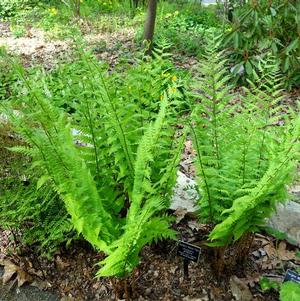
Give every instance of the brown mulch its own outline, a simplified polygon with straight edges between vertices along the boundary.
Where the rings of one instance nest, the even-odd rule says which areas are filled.
[[[245,294],[245,288],[252,296],[252,300],[261,301],[278,301],[278,293],[274,291],[263,293],[258,283],[262,276],[266,276],[272,280],[281,281],[286,269],[300,267],[300,262],[295,255],[296,248],[286,244],[284,241],[276,245],[274,239],[268,236],[257,234],[248,257],[244,265],[238,266],[230,271],[226,271],[218,278],[211,265],[214,261],[211,250],[204,246],[198,263],[189,263],[189,280],[185,280],[183,276],[183,260],[176,255],[177,247],[177,241],[167,241],[144,247],[141,254],[141,263],[127,280],[127,288],[132,300],[170,300],[227,301],[234,300],[232,293],[232,280],[237,279],[241,286],[241,293]],[[12,262],[28,275],[25,279],[30,279],[34,285],[57,293],[66,300],[120,300],[125,299],[124,282],[111,279],[94,279],[97,269],[96,265],[104,256],[96,252],[84,241],[77,241],[67,249],[63,247],[55,255],[53,259],[49,260],[36,255],[29,249],[19,250],[19,255],[15,255],[17,250],[8,252],[7,249],[15,247],[12,241],[7,238],[9,234],[7,231],[1,233],[0,246],[1,253],[0,257]],[[197,223],[194,218],[186,216],[180,223],[174,226],[179,234],[179,239],[189,241],[200,245],[208,232],[208,227]]]

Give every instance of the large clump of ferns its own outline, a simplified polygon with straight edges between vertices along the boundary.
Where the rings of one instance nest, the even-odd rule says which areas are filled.
[[[257,76],[257,84],[250,83],[249,88],[244,88],[235,93],[229,83],[230,77],[224,67],[228,63],[222,54],[217,53],[212,46],[199,69],[203,75],[199,80],[197,100],[193,106],[190,126],[194,147],[197,153],[196,162],[198,180],[204,195],[199,202],[201,208],[200,212],[201,218],[209,222],[214,227],[209,236],[210,245],[218,248],[221,262],[227,246],[236,243],[238,255],[234,258],[245,257],[251,243],[251,234],[259,229],[274,210],[277,202],[286,200],[287,194],[286,185],[291,183],[295,177],[300,145],[299,139],[300,129],[300,117],[292,108],[285,105],[278,68],[271,58],[261,66],[262,76]]]
[[[88,72],[83,76],[76,76],[76,91],[70,115],[58,104],[41,74],[39,83],[28,81],[24,70],[17,68],[25,85],[20,103],[17,105],[20,112],[16,114],[10,113],[10,118],[17,132],[21,134],[28,146],[14,149],[33,157],[33,167],[43,171],[43,175],[39,182],[39,187],[48,182],[53,186],[63,200],[76,230],[97,249],[108,255],[100,264],[102,267],[96,275],[101,276],[123,276],[132,270],[138,263],[140,250],[145,244],[160,239],[174,236],[174,232],[169,229],[170,218],[163,213],[168,206],[176,176],[177,167],[184,139],[184,135],[178,139],[174,139],[178,134],[174,122],[174,108],[168,101],[169,93],[162,94],[158,114],[150,113],[149,108],[136,101],[131,101],[118,95],[118,87],[108,87],[96,61],[85,54],[80,60]],[[70,85],[61,89],[72,89],[72,73],[69,80]],[[40,89],[42,81],[45,89]]]

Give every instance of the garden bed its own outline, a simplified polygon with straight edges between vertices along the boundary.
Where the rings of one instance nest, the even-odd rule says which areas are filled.
[[[264,293],[261,289],[259,283],[262,277],[281,282],[284,277],[283,269],[300,267],[300,261],[295,255],[295,248],[282,241],[275,249],[276,240],[271,237],[259,234],[255,238],[251,249],[249,258],[244,265],[235,270],[229,271],[219,279],[210,265],[214,262],[214,257],[206,247],[202,247],[202,251],[199,262],[190,264],[189,269],[189,280],[184,279],[182,258],[177,256],[177,241],[167,241],[151,246],[146,246],[141,253],[141,264],[134,271],[132,276],[128,278],[128,290],[133,300],[198,300],[209,301],[234,300],[233,295],[248,296],[237,300],[275,301],[278,295],[275,291]],[[86,242],[79,241],[71,245],[68,249],[62,248],[55,255],[52,261],[37,256],[28,249],[18,256],[10,254],[15,245],[7,239],[8,232],[1,234],[1,258],[6,253],[6,259],[14,263],[31,276],[29,284],[51,291],[65,300],[116,300],[125,298],[124,287],[121,280],[107,279],[93,279],[97,269],[95,265],[103,256],[92,249]],[[174,226],[179,233],[179,239],[191,242],[196,245],[202,243],[202,239],[208,234],[206,225],[198,224],[195,219],[186,216],[179,223]]]

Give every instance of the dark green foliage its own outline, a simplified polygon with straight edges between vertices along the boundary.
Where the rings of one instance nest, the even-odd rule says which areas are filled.
[[[17,115],[12,112],[7,111],[16,130],[23,138],[29,147],[17,147],[13,149],[33,158],[33,166],[43,174],[37,186],[41,186],[45,183],[52,186],[58,193],[71,217],[74,228],[97,249],[109,255],[101,264],[103,268],[99,271],[98,276],[116,275],[121,277],[131,271],[138,262],[140,249],[151,241],[174,236],[174,232],[168,229],[171,218],[164,215],[164,211],[168,206],[176,176],[177,168],[185,135],[175,140],[179,133],[175,126],[175,116],[176,106],[171,104],[172,92],[170,87],[152,86],[151,89],[162,89],[152,95],[160,95],[159,100],[153,100],[161,103],[153,110],[149,104],[145,104],[136,97],[134,101],[118,92],[118,85],[113,90],[107,87],[111,80],[104,78],[97,62],[87,54],[83,54],[80,60],[84,71],[80,75],[72,74],[66,79],[68,83],[52,93],[51,86],[47,86],[47,78],[41,72],[39,82],[28,79],[24,70],[18,67],[18,72],[24,85],[22,92],[22,105],[15,103],[21,113]],[[67,108],[54,97],[63,92],[67,89],[70,101]]]
[[[273,281],[266,277],[262,277],[259,282],[259,284],[261,288],[263,291],[267,291],[271,289],[273,289],[277,290],[280,286],[280,285],[277,281]]]
[[[37,188],[38,180],[38,175],[33,175],[33,171],[29,169],[30,161],[28,157],[9,151],[9,148],[17,145],[21,143],[19,138],[8,125],[4,125],[3,120],[0,124],[0,224],[2,229],[13,231],[15,237],[23,250],[29,247],[34,250],[39,254],[50,256],[55,252],[60,245],[72,240],[75,237],[69,217],[60,198],[49,186],[45,186],[39,189]]]
[[[212,35],[217,35],[221,33],[221,24],[216,16],[215,11],[196,5],[187,5],[180,9],[176,6],[166,3],[162,3],[157,18],[157,25],[154,37],[154,42],[159,44],[161,41],[165,41],[171,45],[172,49],[178,52],[189,55],[196,55],[203,52],[207,43],[207,36]],[[139,39],[143,38],[141,33]]]
[[[272,281],[268,278],[264,277],[259,281],[260,286],[263,291],[267,291],[271,289],[277,290],[280,291],[280,301],[295,301],[299,300],[300,296],[300,284],[295,282],[289,281],[281,283],[279,283],[276,281]]]
[[[75,234],[69,216],[64,208],[61,200],[51,187],[45,186],[37,190],[36,181],[26,186],[21,181],[19,189],[7,190],[0,197],[1,202],[0,215],[0,223],[2,228],[13,231],[17,240],[20,244],[20,247],[29,247],[38,253],[44,256],[52,256],[62,244],[69,243],[75,238]],[[28,183],[34,179],[27,179]]]
[[[263,70],[269,70],[256,84],[250,83],[251,89],[245,89],[239,94],[232,94],[232,89],[228,83],[230,79],[224,67],[227,63],[223,56],[213,50],[208,52],[206,59],[201,65],[200,70],[204,76],[200,81],[198,88],[200,92],[197,96],[199,100],[193,110],[191,128],[194,146],[198,155],[196,161],[200,186],[203,191],[203,197],[200,201],[201,211],[201,217],[216,226],[211,233],[209,237],[215,246],[223,246],[237,240],[246,233],[256,231],[273,212],[278,201],[284,201],[287,195],[286,186],[295,178],[297,161],[299,157],[299,150],[300,118],[293,109],[284,107],[282,101],[281,79],[278,73],[278,67],[273,59],[266,61]]]
[[[283,73],[286,77],[286,85],[289,87],[293,85],[299,85],[300,81],[299,69],[300,65],[299,59],[300,53],[300,42],[299,38],[300,18],[300,2],[292,0],[283,1],[279,0],[271,1],[264,0],[260,1],[248,1],[243,5],[238,5],[234,11],[232,27],[231,31],[224,36],[224,46],[229,48],[231,52],[231,57],[235,65],[237,72],[242,66],[244,67],[248,78],[252,78],[254,72],[257,71],[259,62],[263,59],[271,52],[275,57],[280,66]]]
[[[35,1],[29,0],[0,0],[0,16],[3,17],[8,17],[13,16],[16,12],[21,10],[25,8],[29,5],[33,3]]]
[[[5,100],[9,98],[11,93],[11,85],[15,82],[17,78],[12,69],[10,64],[7,62],[6,58],[7,54],[4,48],[0,48],[0,102]]]

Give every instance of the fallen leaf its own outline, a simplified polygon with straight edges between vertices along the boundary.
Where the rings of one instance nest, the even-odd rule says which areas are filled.
[[[235,276],[232,276],[230,279],[230,286],[232,294],[237,301],[252,301],[253,299],[252,293],[251,292],[247,284],[241,279]]]
[[[0,260],[0,265],[3,265],[4,267],[4,272],[2,278],[3,285],[9,282],[15,274],[17,276],[18,287],[21,287],[24,283],[33,281],[32,280],[32,277],[25,271],[21,268],[8,260]]]
[[[29,285],[39,288],[41,290],[45,290],[52,287],[52,286],[49,282],[45,281],[36,280],[34,281]]]
[[[63,261],[60,256],[57,256],[56,261],[55,260],[57,268],[59,271],[63,271],[64,270],[68,267],[70,266],[70,264],[66,262],[63,262]]]
[[[8,261],[5,261],[4,268],[4,273],[2,277],[3,284],[4,284],[8,283],[11,279],[17,272],[18,271],[18,267],[14,264]]]
[[[274,259],[270,260],[272,261],[264,262],[262,265],[262,269],[265,270],[271,270],[276,269],[276,267],[280,264],[280,260]]]
[[[180,221],[184,219],[185,215],[187,214],[187,210],[183,208],[179,207],[180,208],[177,208],[175,212],[174,213],[174,214],[176,218],[176,222],[177,224],[181,222]]]
[[[251,287],[254,287],[259,281],[261,277],[259,273],[256,273],[252,275],[247,277],[248,278],[244,281]]]
[[[196,154],[195,150],[193,148],[192,142],[191,140],[187,140],[185,143],[185,153],[187,154],[191,154],[189,155],[195,156]]]
[[[281,241],[278,247],[278,256],[281,260],[288,261],[286,260],[291,260],[295,259],[295,253],[286,249],[286,243],[285,241]]]
[[[18,287],[20,287],[25,283],[27,282],[28,283],[32,281],[32,277],[26,272],[20,268],[18,268],[17,273],[17,277]]]
[[[199,231],[201,229],[201,225],[196,221],[194,220],[190,220],[192,221],[188,221],[188,225],[190,229],[194,231],[194,230]]]
[[[269,258],[273,258],[277,257],[277,253],[275,248],[273,244],[274,243],[270,243],[266,245],[265,244],[264,249],[267,254]]]

